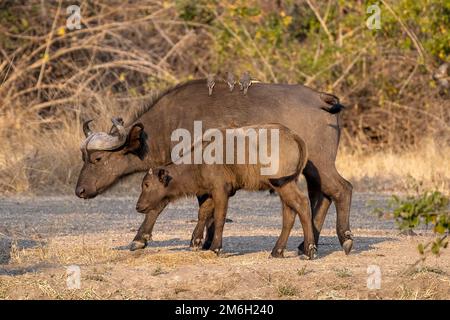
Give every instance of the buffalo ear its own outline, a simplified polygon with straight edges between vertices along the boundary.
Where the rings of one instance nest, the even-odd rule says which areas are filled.
[[[140,123],[135,123],[131,128],[128,133],[127,140],[126,140],[124,149],[125,153],[132,153],[138,156],[142,161],[145,156],[147,152],[147,145],[146,140],[147,136],[144,130],[144,126]]]
[[[165,186],[163,187],[167,187],[169,183],[173,178],[170,176],[168,171],[164,169],[158,169],[157,174],[158,177],[160,182]]]

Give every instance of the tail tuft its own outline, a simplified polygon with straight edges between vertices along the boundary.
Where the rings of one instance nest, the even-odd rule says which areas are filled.
[[[331,114],[336,114],[342,111],[346,107],[339,103],[339,98],[331,94],[325,93],[321,92],[323,93],[320,93],[320,99],[327,104],[329,105],[321,108],[323,110]]]
[[[333,105],[330,107],[322,107],[321,109],[331,114],[336,114],[340,112],[346,107],[340,104],[335,104],[337,105]]]
[[[296,179],[298,177],[299,173],[294,173],[294,174],[287,176],[286,176],[279,178],[269,178],[269,181],[272,186],[277,187],[281,187],[291,181]]]

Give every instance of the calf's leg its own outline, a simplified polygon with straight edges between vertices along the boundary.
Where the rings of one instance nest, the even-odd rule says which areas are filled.
[[[319,236],[320,238],[320,232],[322,228],[325,221],[326,215],[331,204],[331,199],[325,195],[320,192],[316,204],[315,208],[313,210],[312,218],[314,237],[316,246],[318,246]],[[304,241],[298,246],[299,254],[304,253]]]
[[[282,218],[283,216],[282,225],[282,230],[280,235],[271,253],[271,256],[277,258],[282,258],[285,247],[286,249],[287,240],[295,222],[295,214],[288,205],[282,202]]]
[[[316,252],[316,248],[314,240],[314,236],[311,216],[312,216],[308,198],[303,194],[295,183],[289,183],[281,188],[279,192],[280,195],[287,205],[293,209],[299,216],[301,223],[303,231],[304,237],[305,249],[304,253],[312,260],[315,256]]]
[[[136,250],[145,248],[148,242],[152,237],[152,231],[156,221],[158,217],[167,205],[169,201],[163,201],[158,209],[152,210],[145,214],[145,217],[143,222],[139,228],[137,233],[135,237],[130,245],[130,251],[134,251]]]
[[[312,213],[313,227],[314,235],[315,239],[315,243],[317,246],[320,233],[322,228],[329,208],[331,204],[331,199],[322,193],[320,186],[320,182],[318,178],[307,178],[307,183],[308,191]]]
[[[202,249],[205,250],[209,250],[211,246],[214,236],[215,227],[214,222],[214,208],[213,208],[210,213],[210,216],[207,218],[206,223],[206,234],[204,243]]]
[[[213,193],[214,207],[214,235],[210,250],[214,251],[217,254],[219,254],[222,247],[223,228],[224,228],[225,221],[228,204],[228,193],[224,190],[218,190]]]
[[[204,243],[202,249],[205,250],[209,250],[213,240],[215,227],[214,224],[214,216],[213,218],[214,210],[214,203],[210,197],[208,200],[208,204],[205,204],[211,209],[204,215],[209,217],[206,220],[206,235]],[[229,198],[234,196],[237,190],[230,190],[232,191],[228,193]]]
[[[310,205],[312,212],[312,217],[313,229],[315,241],[317,247],[320,234],[322,228],[329,208],[331,204],[331,199],[327,196],[323,194],[321,189],[320,182],[320,177],[317,169],[309,160],[303,172],[305,179],[307,183],[308,195],[310,201]],[[304,243],[302,241],[298,247],[299,254],[302,254],[304,251]]]
[[[194,250],[199,249],[203,241],[203,237],[205,226],[211,220],[209,219],[213,219],[214,205],[212,198],[208,195],[204,195],[199,197],[198,196],[199,208],[198,217],[198,221],[196,226],[193,232],[190,245]]]

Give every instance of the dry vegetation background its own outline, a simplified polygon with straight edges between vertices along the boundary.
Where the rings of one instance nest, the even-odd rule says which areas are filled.
[[[381,0],[381,30],[370,30],[366,27],[367,7],[373,1],[266,0],[262,1],[220,0],[126,1],[116,0],[79,1],[0,0],[0,194],[72,192],[82,162],[79,147],[82,137],[80,123],[87,118],[95,118],[95,129],[107,129],[110,115],[119,115],[128,118],[164,88],[189,79],[203,77],[209,72],[224,73],[230,70],[239,73],[249,69],[254,78],[264,82],[299,83],[336,94],[348,108],[342,116],[343,131],[337,168],[360,189],[408,189],[411,183],[422,183],[424,187],[450,191],[450,112],[449,93],[433,81],[432,75],[440,64],[447,61],[450,53],[450,3],[438,0]],[[81,5],[81,30],[66,29],[67,7],[73,4]]]

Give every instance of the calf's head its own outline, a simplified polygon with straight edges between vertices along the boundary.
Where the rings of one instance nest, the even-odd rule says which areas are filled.
[[[146,138],[143,125],[139,123],[133,125],[128,130],[123,127],[123,121],[119,118],[114,118],[112,127],[109,133],[101,132],[94,133],[89,130],[89,121],[83,125],[84,132],[86,136],[86,140],[81,144],[82,158],[84,163],[79,176],[75,192],[78,197],[87,199],[94,197],[109,187],[122,176],[134,172],[138,170],[138,163],[142,161],[147,151]]]
[[[142,184],[142,190],[136,206],[136,209],[138,212],[145,213],[150,210],[158,208],[162,202],[168,198],[170,190],[170,186],[169,185],[172,178],[166,168],[158,168],[156,169],[150,169],[144,178]]]

